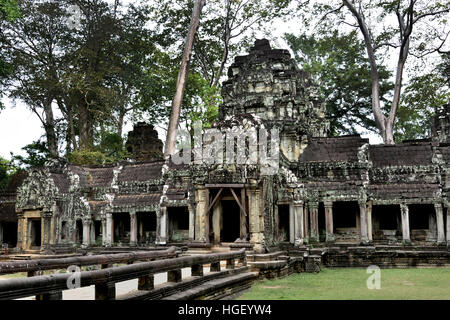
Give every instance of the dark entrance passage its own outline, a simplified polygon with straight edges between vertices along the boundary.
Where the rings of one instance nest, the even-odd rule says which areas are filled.
[[[41,245],[41,219],[33,219],[29,222],[31,222],[31,247],[40,247]]]
[[[77,220],[76,223],[76,243],[81,244],[82,244],[83,238],[83,229],[82,220]]]
[[[437,235],[437,231],[435,209],[433,204],[408,204],[409,211],[410,233],[411,240],[424,241],[428,238],[436,239]]]
[[[168,207],[169,231],[169,240],[174,242],[188,239],[189,235],[189,211],[187,206],[181,207]]]
[[[278,219],[279,225],[278,240],[281,241],[288,241],[289,239],[290,226],[289,219],[289,205],[278,205]]]
[[[220,235],[221,242],[233,242],[239,238],[240,238],[240,208],[236,201],[232,200],[221,200],[222,210],[222,226],[221,230]]]
[[[8,244],[8,248],[11,248],[16,247],[17,243],[17,234],[18,226],[17,222],[2,222],[3,234],[3,238],[2,242]]]
[[[95,220],[94,223],[94,232],[96,245],[101,245],[103,235],[102,234],[102,222],[99,220]]]
[[[122,213],[113,213],[114,227],[114,242],[116,242],[129,243],[130,239],[130,217],[129,213],[125,212],[120,212]]]
[[[358,202],[354,201],[338,201],[333,203],[333,221],[334,233],[337,240],[348,241],[352,241],[359,240],[360,236],[357,220],[359,216],[359,207]]]
[[[137,216],[138,236],[137,241],[142,244],[152,243],[156,240],[157,218],[155,212],[137,212]]]
[[[319,241],[321,242],[325,242],[326,240],[326,229],[325,210],[324,204],[323,202],[319,202],[318,209],[318,221]]]
[[[373,232],[373,240],[388,240],[392,241],[399,240],[401,236],[401,216],[400,205],[373,205],[372,208]]]

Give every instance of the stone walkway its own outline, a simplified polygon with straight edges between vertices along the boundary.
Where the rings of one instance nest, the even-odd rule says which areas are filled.
[[[95,300],[95,287],[93,284],[92,286],[69,290],[63,291],[63,300]],[[116,283],[116,295],[119,296],[133,291],[137,289],[138,280],[136,279]],[[154,284],[157,285],[163,283],[167,281],[167,273],[160,273],[155,275],[154,280]],[[182,274],[183,278],[191,276],[191,269],[189,268],[182,269]],[[28,297],[26,298],[16,299],[18,300],[35,300],[35,297]],[[0,281],[4,280],[13,279],[4,276],[0,276]],[[209,268],[204,268],[205,273],[209,272]]]

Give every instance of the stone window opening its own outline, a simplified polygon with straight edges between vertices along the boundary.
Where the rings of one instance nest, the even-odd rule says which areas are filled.
[[[180,207],[167,207],[168,212],[169,228],[169,240],[174,242],[186,240],[189,238],[189,211],[187,206]]]
[[[278,241],[289,241],[290,229],[290,218],[289,205],[278,205]]]
[[[114,227],[114,241],[121,244],[124,243],[128,244],[130,241],[130,216],[128,212],[120,212],[116,213],[113,213]]]
[[[437,236],[437,232],[436,219],[435,209],[433,204],[408,204],[409,214],[409,218],[410,234],[411,240],[422,241],[431,240],[435,240]]]
[[[333,231],[336,237],[336,240],[348,241],[352,241],[359,240],[360,235],[359,224],[359,218],[360,210],[359,205],[357,201],[337,201],[333,203]]]
[[[0,228],[2,229],[1,232],[0,245],[3,244],[8,244],[8,248],[12,248],[17,246],[17,235],[18,223],[16,222],[1,222],[0,224],[1,224]]]
[[[155,242],[156,238],[157,222],[156,212],[137,212],[137,222],[138,230],[137,239],[139,243],[144,244]]]
[[[400,205],[396,204],[392,204],[388,205],[372,205],[373,235],[375,240],[389,240],[394,241],[398,240],[401,235],[401,214]]]

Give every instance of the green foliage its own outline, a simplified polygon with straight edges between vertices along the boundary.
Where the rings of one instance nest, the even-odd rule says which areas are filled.
[[[434,113],[436,107],[442,106],[450,101],[450,92],[448,89],[448,81],[443,73],[432,72],[432,73],[417,76],[410,81],[403,94],[401,103],[398,110],[395,134],[396,142],[401,142],[402,140],[424,138],[430,137],[431,119]]]
[[[6,160],[1,157],[0,158],[0,191],[5,190],[9,182],[9,177],[8,171],[9,161]]]
[[[0,0],[0,18],[5,20],[12,21],[20,17],[20,11],[16,1],[14,0]]]
[[[81,165],[103,165],[110,162],[111,160],[103,153],[99,151],[83,150],[77,150],[70,153],[67,156],[69,162],[74,164]]]
[[[14,155],[11,153],[12,164],[13,162],[15,166],[22,168],[33,167],[40,167],[44,166],[46,161],[51,158],[50,153],[46,145],[46,143],[39,140],[34,142],[23,147],[22,150],[26,151],[27,155],[28,156]]]
[[[0,0],[0,18],[9,21],[13,21],[20,17],[20,12],[17,3],[13,0]],[[5,78],[12,73],[13,67],[8,63],[1,58],[0,57],[0,89],[3,83],[3,78]],[[0,110],[4,108],[4,107],[1,101],[2,95],[1,88],[0,91]]]
[[[368,130],[376,132],[376,126],[372,116],[371,85],[370,66],[366,56],[364,43],[358,39],[356,31],[345,34],[341,34],[336,30],[327,34],[323,34],[319,36],[302,34],[297,37],[292,34],[285,34],[285,38],[293,51],[296,60],[302,69],[310,73],[319,86],[322,99],[326,102],[327,115],[330,119],[330,128],[333,135],[356,133],[356,125]],[[393,88],[393,84],[388,80],[391,74],[384,66],[379,66],[379,72],[381,80],[381,94],[383,101],[387,104],[387,92]]]
[[[101,132],[101,140],[98,146],[94,147],[91,149],[79,149],[72,152],[67,155],[67,160],[71,163],[79,165],[100,165],[117,163],[118,161],[123,160],[129,157],[129,153],[125,149],[123,140],[121,136],[114,132]]]

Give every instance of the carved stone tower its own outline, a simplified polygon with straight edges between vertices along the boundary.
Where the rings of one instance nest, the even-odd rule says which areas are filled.
[[[238,56],[228,70],[228,80],[223,83],[222,95],[224,102],[219,111],[219,119],[222,120],[233,115],[248,113],[260,118],[270,127],[276,127],[280,129],[281,136],[281,148],[284,155],[291,161],[297,160],[306,143],[308,137],[325,137],[329,126],[328,122],[325,118],[325,105],[318,99],[318,90],[307,73],[299,69],[287,50],[271,48],[268,39],[257,40],[247,56]]]

